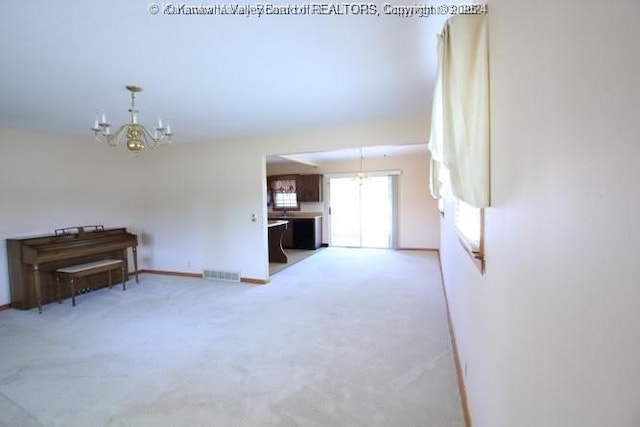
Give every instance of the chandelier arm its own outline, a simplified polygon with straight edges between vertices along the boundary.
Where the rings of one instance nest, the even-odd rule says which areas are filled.
[[[111,135],[107,135],[106,140],[107,143],[111,146],[116,146],[121,144],[123,139],[122,136],[125,132],[127,128],[128,125],[122,125],[115,133]]]
[[[157,138],[147,129],[143,126],[142,128],[145,141],[148,148],[151,149],[157,147],[162,139],[162,137],[158,138]]]

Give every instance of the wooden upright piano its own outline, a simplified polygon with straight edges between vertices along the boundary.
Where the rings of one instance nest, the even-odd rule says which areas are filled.
[[[127,248],[132,248],[135,276],[138,283],[137,236],[122,228],[105,229],[102,225],[93,225],[58,229],[51,235],[6,239],[11,298],[11,307],[25,310],[38,306],[40,313],[42,305],[57,300],[54,271],[59,268],[104,259],[123,259],[125,267],[125,275],[128,275]],[[107,286],[107,280],[99,274],[88,278],[83,288],[84,292]],[[62,286],[62,297],[68,297],[71,291]],[[122,281],[121,272],[113,277],[114,282]]]

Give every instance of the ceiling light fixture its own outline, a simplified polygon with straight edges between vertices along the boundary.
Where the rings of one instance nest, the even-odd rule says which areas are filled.
[[[131,114],[131,122],[120,126],[116,132],[112,134],[110,132],[110,124],[104,111],[101,115],[97,116],[93,128],[94,136],[97,142],[105,142],[112,146],[117,146],[126,141],[126,145],[129,150],[135,152],[139,152],[145,148],[153,149],[161,144],[170,144],[172,134],[170,123],[163,124],[162,119],[158,116],[156,128],[153,134],[142,125],[137,123],[137,115],[138,111],[135,106],[135,99],[136,93],[141,92],[142,88],[132,85],[127,85],[126,89],[131,92],[131,108],[128,110]]]
[[[359,185],[363,185],[364,181],[366,180],[367,176],[363,171],[363,149],[364,148],[360,147],[360,160],[359,158],[360,163],[359,167],[359,171],[356,175],[355,178]]]

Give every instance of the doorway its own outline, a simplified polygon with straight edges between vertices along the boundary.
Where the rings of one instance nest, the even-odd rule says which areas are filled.
[[[353,175],[345,177],[329,177],[329,184],[330,222],[329,220],[330,245],[335,246],[377,248],[395,248],[395,176],[389,175],[369,176],[363,179]]]

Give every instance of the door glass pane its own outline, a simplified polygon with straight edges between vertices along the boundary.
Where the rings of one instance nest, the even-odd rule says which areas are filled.
[[[387,175],[377,177],[368,177],[363,180],[357,180],[351,177],[330,179],[330,201],[331,205],[330,228],[331,233],[330,244],[336,246],[387,248],[391,247],[392,227],[392,193],[391,178]]]
[[[360,247],[360,215],[359,188],[353,178],[330,178],[330,185],[331,213],[331,237],[330,244],[336,246],[349,246]]]
[[[376,177],[370,177],[364,180],[360,189],[361,201],[361,233],[362,239],[361,246],[365,247],[380,248],[389,248],[391,239],[392,207],[390,189],[390,178],[387,176],[380,176]]]

